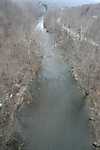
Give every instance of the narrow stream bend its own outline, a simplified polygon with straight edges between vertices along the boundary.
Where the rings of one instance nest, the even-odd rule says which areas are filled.
[[[37,80],[33,81],[33,91],[34,98],[32,104],[24,106],[21,111],[17,113],[17,130],[23,138],[25,142],[25,150],[89,150],[88,135],[88,117],[86,108],[85,104],[85,100],[78,90],[76,81],[72,78],[69,66],[64,62],[63,58],[60,54],[59,50],[55,49],[53,45],[54,45],[50,35],[43,30],[43,17],[39,23],[36,27],[36,31],[40,33],[40,37],[39,41],[41,46],[41,54],[43,55],[42,66],[41,70],[37,79]]]

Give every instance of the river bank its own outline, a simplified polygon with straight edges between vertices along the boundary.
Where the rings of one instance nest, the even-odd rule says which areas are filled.
[[[0,3],[0,150],[6,148],[6,143],[10,140],[12,139],[12,135],[14,134],[15,130],[15,113],[18,107],[20,107],[24,102],[27,99],[25,94],[27,89],[27,86],[30,80],[32,80],[35,76],[35,74],[39,68],[40,62],[40,56],[36,54],[39,53],[39,46],[37,42],[36,44],[36,37],[38,36],[35,31],[33,31],[35,25],[36,19],[33,13],[32,9],[27,10],[25,6],[24,11],[21,6],[21,8],[15,3],[13,3],[9,0],[1,0]],[[31,97],[28,98],[31,99]]]
[[[60,18],[55,19],[55,14],[52,22],[51,15],[48,22],[48,14],[46,17],[47,23],[42,16],[37,22],[35,19],[32,20],[28,18],[25,22],[26,26],[21,22],[22,28],[16,32],[14,36],[8,34],[9,29],[7,35],[9,35],[5,43],[1,48],[2,51],[8,48],[8,51],[4,51],[4,55],[1,55],[1,62],[6,65],[1,65],[1,74],[3,72],[1,78],[1,95],[6,93],[2,93],[7,88],[6,95],[6,103],[3,103],[3,108],[1,98],[0,101],[0,110],[2,113],[0,120],[0,143],[5,146],[0,147],[3,150],[30,150],[34,148],[40,150],[41,148],[45,150],[50,149],[65,149],[88,150],[90,145],[88,136],[89,129],[88,125],[90,120],[90,124],[91,132],[90,130],[91,147],[99,149],[99,113],[98,115],[99,103],[99,85],[96,81],[94,85],[94,77],[92,81],[92,72],[94,68],[91,65],[95,64],[94,57],[88,59],[92,50],[92,54],[99,51],[98,45],[90,39],[84,38],[65,26],[56,25],[55,22],[60,23]],[[87,104],[90,109],[90,116],[88,119],[88,115]],[[94,97],[96,98],[98,92],[98,98],[94,102]],[[96,60],[99,60],[96,53]],[[49,29],[47,22],[49,23],[50,27]],[[84,54],[82,53],[85,48]],[[50,23],[53,23],[52,27]],[[9,52],[9,58],[7,57]],[[87,96],[89,92],[89,98]],[[93,132],[95,128],[97,130]],[[91,76],[89,74],[91,71]],[[21,30],[23,27],[23,31]],[[92,64],[89,62],[93,62]]]
[[[55,10],[54,9],[49,12],[45,18],[45,27],[49,33],[54,33],[55,35],[55,47],[58,48],[63,49],[64,53],[65,54],[63,54],[66,60],[72,67],[72,73],[74,77],[78,82],[81,88],[85,90],[89,95],[88,100],[87,99],[88,104],[90,119],[90,124],[92,131],[90,131],[91,142],[96,150],[100,148],[100,126],[99,128],[100,122],[100,101],[99,103],[100,95],[100,76],[99,78],[100,70],[100,65],[99,67],[100,61],[99,57],[100,55],[100,46],[98,41],[97,43],[99,37],[97,33],[98,31],[97,29],[100,27],[99,24],[100,17],[98,12],[96,12],[96,11],[99,6],[99,4],[96,5],[89,5],[78,7],[71,8],[67,9],[67,8]],[[94,19],[93,15],[97,15],[96,19]],[[88,7],[90,11],[86,12],[86,10]],[[94,36],[90,36],[92,35],[92,31],[93,29]],[[81,14],[84,12],[84,15]]]
[[[79,88],[77,83],[73,77],[70,66],[65,61],[64,57],[61,52],[61,49],[56,49],[54,43],[54,39],[52,35],[46,33],[45,29],[41,28],[40,23],[43,28],[43,18],[35,28],[39,35],[38,41],[40,46],[41,62],[41,66],[36,78],[32,82],[30,89],[31,94],[33,98],[31,103],[28,105],[24,105],[20,111],[16,115],[16,130],[19,134],[23,138],[25,145],[24,149],[28,149],[33,150],[33,148],[40,150],[41,149],[47,150],[48,149],[67,149],[72,150],[73,148],[78,150],[83,149],[89,149],[88,130],[88,114],[85,102],[85,96]]]

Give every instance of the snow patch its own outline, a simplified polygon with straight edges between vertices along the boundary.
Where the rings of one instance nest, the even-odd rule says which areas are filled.
[[[43,33],[44,29],[44,19],[42,17],[39,21],[39,22],[36,26],[36,31],[42,31]]]

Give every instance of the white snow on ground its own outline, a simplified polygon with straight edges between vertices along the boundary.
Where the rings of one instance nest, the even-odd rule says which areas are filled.
[[[37,25],[35,30],[38,31],[42,31],[43,33],[44,29],[44,21],[43,16]]]
[[[91,39],[89,39],[85,37],[80,35],[74,31],[70,28],[67,28],[67,27],[63,25],[62,28],[64,30],[68,32],[72,37],[72,38],[76,39],[80,39],[82,42],[83,40],[86,41],[94,46],[100,46],[100,45]],[[80,36],[81,36],[81,37],[80,38]]]
[[[61,18],[58,18],[57,21],[57,23],[60,23],[61,22]]]
[[[89,39],[85,37],[83,37],[85,36],[80,33],[81,34],[79,34],[74,31],[70,28],[66,27],[67,26],[62,25],[62,30],[67,31],[67,32],[73,39],[74,40],[79,40],[80,38],[80,41],[86,41],[94,46],[100,46],[100,45],[91,39]],[[41,31],[41,32],[45,31],[44,26],[44,18],[42,17],[39,21],[39,22],[36,27],[35,30],[37,31]],[[60,23],[61,21],[61,20],[59,17],[57,20],[57,23]],[[97,16],[94,16],[95,19]]]
[[[98,16],[92,16],[92,18],[97,19],[98,19]]]
[[[2,107],[2,103],[0,103],[0,109]]]

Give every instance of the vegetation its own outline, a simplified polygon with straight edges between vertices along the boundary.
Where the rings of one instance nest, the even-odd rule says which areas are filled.
[[[35,64],[33,63],[38,64],[40,60],[36,53],[39,51],[39,45],[37,41],[36,42],[36,37],[38,36],[34,30],[34,26],[36,22],[36,13],[32,9],[31,4],[21,6],[17,4],[19,3],[12,2],[9,0],[0,0],[0,145],[0,149],[2,149],[2,145],[5,145],[5,141],[6,143],[14,132],[15,118],[14,118],[17,107],[22,104],[24,99],[23,97],[25,92],[27,88],[27,83],[35,77],[33,65]]]
[[[59,48],[63,51],[66,52],[66,61],[72,65],[72,72],[76,80],[78,80],[79,84],[88,92],[90,96],[93,100],[89,102],[90,115],[90,119],[93,125],[95,132],[95,138],[97,147],[100,146],[100,100],[100,58],[100,39],[99,41],[100,36],[99,32],[100,28],[99,21],[100,23],[100,4],[95,4],[97,5],[87,5],[79,7],[72,8],[54,9],[50,9],[45,19],[45,23],[44,24],[47,31],[51,33],[55,33],[55,46]]]

